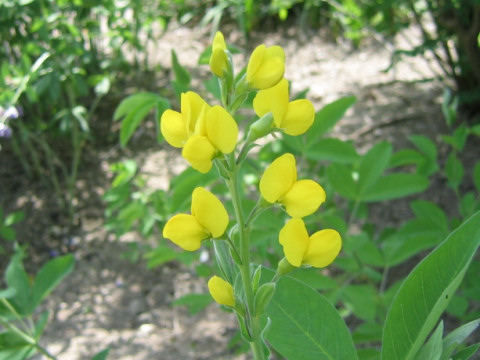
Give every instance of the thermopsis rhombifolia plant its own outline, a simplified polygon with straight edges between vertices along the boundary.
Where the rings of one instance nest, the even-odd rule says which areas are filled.
[[[216,32],[208,64],[219,84],[221,105],[210,106],[199,94],[185,89],[180,92],[180,111],[166,110],[170,102],[153,94],[136,94],[122,102],[115,114],[116,120],[127,115],[122,123],[121,144],[126,143],[135,129],[132,118],[142,116],[154,106],[162,114],[159,127],[163,137],[173,147],[180,148],[183,157],[192,166],[187,171],[190,181],[195,181],[195,174],[215,177],[226,185],[227,193],[220,197],[214,194],[220,187],[192,187],[190,213],[181,213],[169,218],[163,229],[163,236],[188,252],[197,251],[207,242],[212,242],[219,272],[208,281],[208,288],[215,301],[236,315],[243,339],[250,344],[255,360],[268,358],[272,348],[288,360],[359,359],[410,360],[468,359],[479,349],[480,343],[465,347],[464,341],[479,325],[480,319],[470,321],[443,337],[443,322],[439,321],[470,265],[480,244],[480,211],[475,213],[455,230],[426,257],[396,288],[381,326],[381,350],[378,335],[370,348],[363,347],[357,351],[349,331],[339,312],[326,297],[297,278],[309,271],[300,268],[325,268],[337,258],[344,242],[343,260],[350,260],[356,238],[332,229],[319,229],[317,209],[326,201],[326,191],[317,182],[298,176],[296,158],[292,153],[281,153],[263,169],[252,149],[269,134],[290,136],[273,136],[284,144],[304,134],[312,144],[321,143],[314,129],[324,118],[325,111],[316,113],[311,102],[304,99],[290,101],[288,81],[284,79],[285,55],[281,47],[260,45],[252,53],[245,70],[235,74],[232,58],[221,32]],[[427,187],[426,180],[414,174],[396,174],[380,176],[391,155],[391,144],[381,143],[374,147],[361,159],[358,183],[345,166],[326,179],[331,187],[355,202],[386,200],[422,191]],[[279,260],[259,250],[259,229],[268,221],[268,232],[278,239]],[[254,115],[243,131],[239,131],[238,119],[245,118],[244,112],[236,114],[253,94]],[[353,277],[339,285],[344,287],[352,281],[353,297],[361,291],[370,291],[372,300],[382,296],[382,287],[377,290],[356,283]],[[259,185],[253,189],[245,174],[253,169],[258,173]],[[177,80],[184,78],[185,87],[191,82],[189,76],[184,76],[177,62],[173,61]],[[324,278],[343,271],[339,260],[339,268],[322,270]],[[378,194],[363,199],[366,181]],[[384,252],[388,262],[388,244],[375,244],[373,250]],[[394,258],[404,259],[398,247],[390,250]],[[271,212],[279,208],[285,212],[284,220]],[[352,100],[346,98],[339,107],[344,108]],[[378,171],[375,181],[368,175]],[[332,163],[328,170],[339,170]],[[440,240],[445,234],[440,232],[436,237]],[[270,271],[264,264],[277,268]]]
[[[275,132],[282,132],[294,136],[304,134],[313,123],[315,115],[314,105],[304,98],[290,102],[288,81],[284,79],[285,57],[282,47],[260,45],[252,53],[245,72],[235,77],[233,63],[222,33],[217,32],[213,42],[209,67],[220,83],[222,105],[211,106],[196,93],[191,91],[181,94],[181,111],[166,110],[161,117],[161,133],[170,145],[182,149],[182,155],[194,169],[206,174],[214,165],[228,188],[235,213],[230,216],[221,201],[207,189],[198,186],[192,193],[191,214],[178,214],[169,219],[163,230],[163,236],[187,251],[197,251],[205,240],[213,240],[217,259],[221,274],[212,277],[208,283],[209,291],[216,302],[233,310],[237,317],[244,339],[250,343],[255,359],[264,359],[268,353],[262,333],[269,323],[265,318],[265,309],[270,302],[280,277],[298,267],[326,267],[334,261],[341,249],[342,241],[339,233],[332,229],[325,229],[309,234],[303,218],[315,212],[326,199],[325,190],[315,181],[307,179],[297,179],[296,158],[288,153],[279,156],[264,171],[260,179],[258,200],[255,206],[246,212],[242,204],[242,191],[240,169],[257,140]],[[258,215],[272,207],[282,207],[288,216],[288,220],[279,232],[278,238],[286,257],[279,262],[275,275],[267,281],[261,273],[261,265],[255,269],[251,261],[251,229]],[[234,117],[251,91],[257,91],[252,105],[259,119],[251,124],[244,139],[239,141],[239,130]]]

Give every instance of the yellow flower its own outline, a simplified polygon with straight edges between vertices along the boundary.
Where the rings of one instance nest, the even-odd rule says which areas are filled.
[[[250,87],[256,89],[266,89],[271,87],[278,83],[283,77],[285,69],[285,55],[283,49],[279,46],[273,46],[268,48],[262,44],[257,47],[253,52],[248,63],[246,73],[246,80]]]
[[[325,190],[319,184],[312,180],[297,180],[297,174],[295,158],[292,154],[287,153],[274,160],[270,166],[266,169],[261,179],[259,185],[261,194],[266,201],[270,203],[279,203],[285,206],[286,212],[292,217],[296,217],[300,218],[311,214],[316,211],[326,198]]]
[[[331,229],[327,229],[316,232],[313,235],[309,236],[304,223],[302,219],[294,218],[287,222],[280,232],[279,237],[279,241],[283,248],[285,256],[289,263],[294,266],[299,267],[303,265],[310,265],[317,268],[322,268],[331,264],[338,255],[341,249],[342,243],[340,234],[336,231]]]
[[[210,106],[197,94],[193,92],[188,92],[181,95],[181,113],[172,110],[168,110],[163,113],[161,120],[161,132],[167,142],[171,145],[175,147],[183,148],[182,155],[192,166],[195,169],[203,173],[208,172],[212,166],[212,159],[220,152],[226,154],[231,153],[235,148],[238,135],[238,127],[232,116],[221,106]]]
[[[228,70],[228,60],[226,52],[225,52],[227,48],[226,45],[223,34],[219,31],[217,31],[214,38],[212,46],[212,54],[210,58],[209,64],[212,72],[219,77],[223,77],[224,72]]]
[[[202,241],[211,238],[218,238],[223,235],[228,225],[229,220],[227,211],[221,202],[209,191],[201,187],[197,187],[192,193],[191,214],[178,214],[169,219],[163,230],[163,237],[169,239],[183,249],[189,251],[194,251],[200,248]]]
[[[181,112],[168,109],[162,115],[160,125],[162,134],[166,141],[172,146],[179,148],[183,147],[190,136],[195,133],[197,122],[201,115],[211,107],[198,95],[193,91],[189,91],[181,94]]]
[[[213,276],[208,282],[208,286],[210,294],[217,303],[231,307],[235,305],[234,293],[232,285],[228,282],[221,278],[217,276]]]
[[[315,112],[314,106],[309,100],[303,99],[296,100],[289,102],[288,80],[282,79],[279,83],[268,89],[259,91],[254,99],[253,104],[254,110],[260,118],[270,111],[273,114],[275,127],[283,131],[289,135],[300,135],[306,132],[314,122]]]

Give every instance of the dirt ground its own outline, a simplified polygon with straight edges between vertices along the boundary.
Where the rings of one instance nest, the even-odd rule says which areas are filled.
[[[137,234],[130,234],[124,239],[117,240],[103,228],[104,205],[101,199],[113,177],[108,165],[133,156],[141,162],[143,171],[149,173],[149,186],[167,188],[170,176],[186,167],[181,157],[172,162],[171,153],[150,141],[145,141],[149,136],[144,128],[132,141],[130,149],[123,150],[115,143],[87,149],[78,185],[81,190],[78,209],[79,227],[72,233],[64,233],[58,208],[51,208],[48,194],[42,186],[16,176],[18,164],[1,170],[0,186],[5,190],[3,198],[14,209],[23,209],[28,215],[19,232],[19,241],[35,243],[34,261],[46,259],[51,252],[74,252],[77,260],[75,271],[63,282],[43,306],[53,311],[42,344],[61,360],[84,360],[107,347],[111,347],[109,359],[124,360],[222,359],[235,360],[247,359],[246,355],[238,354],[229,345],[230,338],[236,333],[236,319],[213,304],[197,315],[191,316],[185,308],[171,306],[172,301],[186,294],[206,292],[205,280],[196,278],[192,270],[175,262],[148,271],[143,263],[132,263],[120,257],[128,248],[126,242],[136,238]],[[418,81],[433,78],[434,72],[421,60],[410,60],[388,72],[382,72],[388,67],[391,53],[385,44],[373,39],[359,49],[352,49],[348,43],[334,43],[317,34],[303,34],[291,27],[274,33],[254,33],[247,47],[249,51],[259,43],[284,46],[287,62],[285,77],[292,81],[293,93],[310,87],[308,97],[318,108],[344,95],[355,95],[359,100],[334,130],[337,137],[354,140],[361,152],[380,139],[393,141],[395,149],[407,146],[409,134],[424,134],[435,140],[444,132],[440,108],[443,88],[435,81]],[[181,63],[201,77],[207,76],[208,68],[196,69],[198,57],[209,43],[210,30],[173,26],[156,43],[157,48],[150,52],[152,62],[170,68],[170,49],[174,48]],[[408,208],[383,208],[376,210],[379,217],[395,223],[409,216]],[[244,45],[239,32],[223,29],[227,42]],[[168,83],[169,72],[163,72],[149,88]],[[235,55],[236,64],[245,64],[244,55]],[[104,117],[112,117],[113,107],[109,115],[106,109]]]

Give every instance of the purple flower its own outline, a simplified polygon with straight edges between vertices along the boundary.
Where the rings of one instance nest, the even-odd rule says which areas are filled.
[[[0,137],[9,138],[11,137],[12,133],[12,131],[10,127],[6,124],[0,122]]]
[[[23,116],[23,109],[19,106],[10,106],[6,109],[1,106],[0,107],[0,117],[1,117],[7,120],[16,119],[19,117]]]

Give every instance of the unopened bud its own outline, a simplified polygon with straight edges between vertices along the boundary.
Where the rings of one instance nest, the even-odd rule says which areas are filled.
[[[272,132],[273,128],[273,113],[269,112],[255,122],[250,126],[249,132],[247,138],[247,143],[251,143],[267,135]]]

